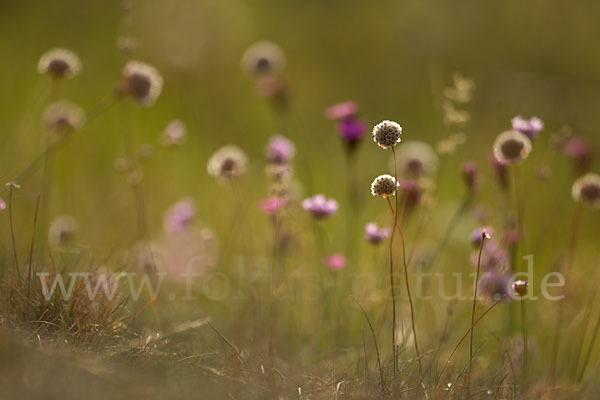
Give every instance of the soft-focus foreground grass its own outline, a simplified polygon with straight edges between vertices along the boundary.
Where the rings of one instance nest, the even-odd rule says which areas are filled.
[[[569,194],[574,177],[567,159],[553,156],[549,138],[567,126],[599,148],[597,111],[600,106],[600,59],[593,40],[600,32],[596,19],[600,5],[592,1],[386,1],[138,1],[131,18],[123,19],[118,2],[62,1],[3,2],[0,6],[0,158],[0,177],[8,182],[45,148],[41,116],[48,97],[50,82],[36,73],[37,58],[50,47],[62,46],[76,50],[84,64],[82,74],[65,85],[63,94],[88,110],[114,89],[125,59],[114,46],[119,35],[135,36],[140,43],[134,58],[154,64],[166,79],[163,94],[152,109],[129,108],[136,143],[155,145],[155,156],[143,165],[151,238],[162,238],[162,211],[181,197],[192,196],[199,206],[198,226],[210,227],[221,244],[232,242],[216,268],[231,278],[231,291],[223,300],[208,299],[197,286],[198,301],[183,301],[184,287],[168,282],[155,303],[128,303],[119,313],[115,331],[87,325],[86,341],[58,311],[52,325],[41,329],[35,321],[44,318],[5,303],[0,312],[0,398],[77,398],[82,391],[92,398],[334,398],[377,398],[379,379],[371,336],[362,314],[349,295],[354,293],[381,332],[377,338],[388,374],[390,369],[385,246],[375,250],[362,241],[362,232],[356,232],[361,261],[334,276],[316,263],[310,219],[296,206],[287,219],[294,238],[283,268],[290,290],[312,282],[305,276],[322,276],[342,284],[322,298],[281,300],[272,360],[267,351],[269,297],[268,278],[253,280],[256,272],[269,276],[272,226],[256,205],[268,193],[263,171],[263,151],[268,137],[277,132],[290,137],[297,145],[296,175],[307,195],[321,192],[340,199],[341,214],[323,223],[333,251],[344,252],[346,180],[343,152],[332,123],[323,119],[324,107],[349,98],[360,102],[362,115],[371,125],[389,117],[404,126],[404,140],[421,140],[434,144],[449,133],[435,104],[454,71],[460,71],[477,82],[475,100],[467,107],[473,118],[464,131],[468,141],[445,160],[436,180],[435,205],[423,231],[414,218],[405,230],[408,246],[423,254],[432,253],[463,196],[459,165],[466,160],[478,161],[485,178],[475,204],[487,206],[499,231],[503,201],[489,165],[491,143],[516,114],[541,116],[547,125],[523,171],[528,254],[534,255],[536,276],[559,269],[566,256],[570,223],[575,206]],[[112,269],[123,268],[112,256],[132,247],[136,241],[135,214],[129,187],[112,165],[123,152],[116,106],[84,126],[56,156],[56,176],[50,215],[71,214],[81,222],[77,245],[83,255],[76,268],[88,271],[105,262]],[[510,305],[499,304],[477,328],[473,396],[493,399],[500,384],[519,386],[505,359],[519,333],[518,324],[508,325]],[[453,347],[470,325],[470,303],[436,299],[416,302],[416,318],[430,386]],[[567,310],[561,355],[562,376],[570,375],[571,359],[597,276],[599,214],[589,211],[581,224],[574,274],[568,277],[575,290]],[[288,62],[284,75],[291,89],[292,118],[278,118],[239,69],[239,59],[247,46],[258,39],[269,39],[283,46]],[[248,152],[251,168],[243,181],[245,220],[232,237],[230,232],[236,201],[230,187],[216,184],[206,173],[206,160],[215,149],[231,142]],[[531,398],[543,391],[549,368],[557,304],[543,300],[529,303],[529,330],[534,347],[530,362]],[[371,220],[390,223],[385,201],[369,196],[371,178],[388,170],[388,154],[367,141],[359,148],[357,180],[363,195],[359,226]],[[432,268],[440,273],[471,272],[469,234],[478,223],[469,215],[458,224],[445,251]],[[22,262],[28,253],[35,202],[41,186],[39,174],[24,183],[14,198],[16,235]],[[190,137],[184,147],[172,150],[158,147],[159,133],[173,117],[187,122]],[[0,213],[0,255],[2,280],[9,282],[13,267],[8,216]],[[583,385],[562,384],[548,396],[567,396],[573,388],[594,399],[599,353],[593,355]],[[397,380],[406,397],[415,395],[416,370],[410,345],[400,355],[405,370]],[[381,280],[374,297],[351,275],[361,271],[370,271]],[[453,381],[469,359],[464,344],[451,368]],[[551,167],[550,180],[536,180],[533,170],[542,164]],[[399,313],[402,324],[408,328],[408,309],[402,300]],[[72,268],[75,260],[66,256],[56,270]],[[9,286],[2,284],[2,298],[6,301]],[[593,322],[599,310],[591,308]]]

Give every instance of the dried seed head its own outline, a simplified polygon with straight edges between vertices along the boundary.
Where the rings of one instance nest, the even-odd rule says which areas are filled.
[[[437,172],[439,162],[438,157],[433,148],[427,143],[419,141],[407,141],[400,146],[396,152],[396,157],[398,165],[398,169],[399,175],[408,178],[416,178],[432,176]],[[390,163],[393,172],[393,166],[394,158],[391,156]]]
[[[83,125],[85,118],[85,113],[80,107],[67,101],[59,101],[49,105],[44,112],[44,119],[45,123],[50,130],[57,133],[66,134],[78,129]]]
[[[267,75],[272,75],[277,74],[283,70],[286,61],[284,52],[277,44],[266,41],[261,41],[255,43],[248,48],[243,55],[241,61],[242,70],[249,76],[255,78]]]
[[[377,196],[381,197],[386,198],[391,195],[394,195],[398,189],[399,186],[394,177],[390,175],[385,174],[379,176],[375,178],[371,185],[371,192],[373,196]]]
[[[527,295],[528,291],[528,281],[523,281],[520,280],[513,282],[512,286],[515,297],[516,296],[522,297]]]
[[[77,221],[74,217],[67,215],[55,217],[52,221],[49,229],[48,238],[50,246],[54,248],[58,248],[63,247],[68,244],[78,231],[79,225]]]
[[[73,52],[67,49],[61,48],[56,48],[50,50],[43,54],[38,63],[38,72],[42,74],[46,74],[56,79],[71,78],[78,74],[81,69],[81,62],[78,56]]]
[[[510,130],[502,133],[495,139],[493,146],[493,153],[496,158],[501,161],[514,163],[522,161],[528,157],[532,149],[531,140],[526,135],[514,130]]]
[[[162,90],[163,80],[161,76],[155,68],[147,64],[136,61],[130,61],[125,66],[122,72],[123,80],[118,91],[121,94],[126,94],[130,96],[139,104],[143,106],[151,106],[157,99],[160,95]]]
[[[398,123],[388,120],[384,120],[378,124],[373,128],[372,135],[373,141],[378,144],[381,148],[386,149],[391,146],[394,146],[401,141],[402,127]]]
[[[230,145],[226,145],[215,152],[208,161],[207,168],[209,174],[214,177],[224,179],[234,179],[240,177],[246,172],[247,160],[247,156],[241,149],[236,146]]]
[[[595,208],[600,208],[600,175],[592,173],[588,173],[575,181],[572,187],[572,196],[574,200]]]

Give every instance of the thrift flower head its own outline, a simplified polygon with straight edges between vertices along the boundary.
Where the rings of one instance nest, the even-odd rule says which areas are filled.
[[[339,103],[329,107],[325,111],[325,117],[330,120],[343,120],[351,118],[355,116],[358,112],[359,108],[357,103],[353,101],[347,101],[345,102]]]
[[[5,199],[0,198],[0,211],[2,211],[6,209],[7,205],[5,201],[3,200]]]
[[[74,217],[67,215],[59,216],[53,219],[49,228],[48,239],[50,246],[56,248],[65,246],[77,233],[79,226],[77,221]]]
[[[375,222],[371,222],[365,225],[365,237],[368,242],[372,244],[379,244],[390,236],[390,229],[384,227],[380,228]]]
[[[44,112],[44,120],[47,127],[54,132],[66,134],[78,129],[83,125],[85,118],[85,113],[80,107],[67,101],[59,101],[49,105]]]
[[[502,133],[497,137],[493,145],[493,152],[495,157],[499,160],[511,163],[522,161],[528,157],[532,149],[531,140],[526,135],[514,130],[510,130]]]
[[[480,285],[481,293],[489,298],[493,301],[498,301],[504,297],[508,296],[510,293],[510,280],[508,276],[496,270],[487,270],[482,275]]]
[[[431,176],[435,174],[439,165],[438,157],[433,148],[427,143],[419,141],[407,141],[397,150],[396,154],[398,165],[398,170],[400,175],[410,178],[417,178],[425,176]],[[391,159],[392,171],[393,169],[393,156]]]
[[[77,75],[81,69],[81,62],[78,56],[73,52],[67,49],[61,48],[56,48],[50,50],[43,54],[38,63],[38,72],[42,74],[46,74],[56,79],[67,78],[71,78]]]
[[[394,146],[401,141],[402,127],[398,123],[388,120],[384,120],[378,124],[373,128],[372,135],[373,141],[378,144],[381,148],[386,149],[391,146]]]
[[[577,136],[572,136],[567,142],[562,150],[564,154],[573,159],[574,164],[577,171],[584,172],[588,167],[591,161],[592,155],[591,149],[587,141],[583,137]]]
[[[513,129],[521,133],[526,135],[529,139],[533,140],[544,127],[542,120],[536,117],[532,117],[528,120],[519,115],[515,117],[511,120]]]
[[[314,196],[307,198],[302,201],[302,207],[307,211],[311,213],[314,217],[319,218],[323,218],[337,213],[339,207],[338,202],[334,199],[327,199],[323,194],[318,194]]]
[[[161,94],[163,83],[162,77],[154,67],[147,64],[136,61],[129,61],[122,70],[123,80],[118,93],[130,95],[136,102],[142,106],[151,106]]]
[[[462,177],[468,192],[474,195],[478,191],[480,179],[479,171],[477,165],[473,162],[465,162],[462,166]]]
[[[195,202],[190,198],[184,198],[173,205],[165,212],[163,220],[163,225],[165,232],[171,234],[182,231],[191,224],[197,213]]]
[[[522,297],[527,295],[528,291],[528,281],[523,281],[520,280],[513,282],[512,286],[515,297],[516,296]]]
[[[575,181],[572,187],[572,196],[574,200],[595,208],[600,208],[600,175],[593,173],[588,173]]]
[[[334,254],[323,258],[323,263],[328,266],[331,270],[336,271],[340,270],[346,267],[347,264],[346,259],[343,255],[338,254]]]
[[[500,186],[503,190],[507,190],[509,185],[507,165],[508,163],[499,159],[492,155],[491,161],[497,180]]]
[[[187,125],[182,121],[177,119],[169,122],[162,135],[161,142],[166,146],[174,146],[181,145],[185,142],[187,134]]]
[[[214,177],[224,179],[232,179],[240,177],[246,172],[247,158],[246,154],[236,146],[230,145],[226,145],[215,152],[210,158],[207,165],[207,169],[209,174]]]
[[[354,118],[348,118],[339,121],[337,126],[339,135],[346,140],[347,144],[352,148],[362,139],[367,132],[367,126],[366,122],[360,119]]]
[[[264,200],[260,204],[260,210],[265,213],[272,215],[275,215],[277,212],[285,207],[287,202],[284,198],[274,196]]]
[[[371,192],[373,196],[377,196],[381,197],[386,198],[391,195],[394,195],[398,189],[399,185],[395,178],[393,176],[386,174],[379,176],[375,178],[371,185]]]
[[[281,135],[273,135],[270,139],[266,149],[266,155],[269,161],[276,164],[286,164],[292,161],[295,155],[295,147],[294,143],[285,137]]]
[[[286,61],[284,52],[277,44],[267,41],[261,41],[255,43],[248,48],[243,55],[241,61],[242,70],[248,75],[255,78],[260,76],[277,74],[283,70]]]

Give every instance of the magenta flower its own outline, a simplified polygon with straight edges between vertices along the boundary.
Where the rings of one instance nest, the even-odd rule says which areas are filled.
[[[284,198],[278,197],[271,197],[260,202],[260,210],[265,213],[272,215],[274,215],[280,210],[285,207],[287,202]]]
[[[359,108],[357,103],[353,101],[347,101],[345,102],[339,103],[329,107],[325,111],[325,117],[330,120],[343,120],[351,118],[355,116],[358,112]]]
[[[337,254],[332,254],[334,255],[327,256],[323,258],[323,263],[331,269],[331,270],[336,271],[340,270],[346,267],[347,264],[346,259],[343,255]]]
[[[338,122],[338,132],[341,137],[346,140],[346,141],[351,148],[357,144],[359,140],[363,138],[367,132],[368,127],[365,121],[354,117],[349,117]]]
[[[385,227],[379,227],[376,222],[371,222],[365,225],[365,238],[369,243],[374,244],[379,244],[390,236],[390,229]]]
[[[477,165],[473,162],[465,162],[462,167],[462,172],[463,180],[465,183],[467,189],[470,194],[474,194],[478,192],[479,186],[480,176],[479,171]]]
[[[1,198],[0,199],[0,211],[5,210],[7,206],[5,201]]]
[[[309,212],[316,218],[321,219],[326,217],[332,215],[336,214],[339,208],[338,203],[335,199],[327,199],[323,194],[318,194],[312,197],[307,198],[302,201],[302,206],[305,210]]]
[[[576,170],[581,173],[585,171],[588,168],[592,158],[592,153],[589,145],[587,141],[582,137],[578,136],[574,136],[568,140],[563,149],[563,153],[572,159]]]
[[[534,139],[538,134],[544,127],[542,120],[536,117],[532,117],[528,120],[519,115],[513,118],[511,122],[513,129],[522,133],[529,137],[529,139]]]
[[[182,231],[191,224],[196,215],[196,206],[194,201],[189,198],[184,198],[173,205],[166,211],[163,220],[164,231],[170,234]]]
[[[285,137],[281,135],[273,135],[270,139],[267,146],[266,151],[266,155],[269,161],[278,164],[286,164],[292,161],[295,155],[295,147],[294,143]]]

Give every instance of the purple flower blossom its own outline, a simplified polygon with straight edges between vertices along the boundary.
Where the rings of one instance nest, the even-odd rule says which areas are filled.
[[[277,213],[281,209],[285,207],[287,202],[284,198],[278,197],[271,197],[260,202],[260,207],[261,211],[268,214],[273,215]]]
[[[339,207],[337,201],[333,199],[327,199],[323,194],[318,194],[310,198],[307,198],[302,201],[302,206],[305,210],[309,212],[315,217],[320,219],[337,213]]]
[[[323,259],[323,263],[331,269],[331,270],[336,271],[340,270],[346,267],[347,264],[346,259],[343,255],[337,254],[332,254],[332,255],[324,257]]]
[[[352,117],[347,118],[339,121],[338,124],[338,132],[341,137],[346,140],[346,141],[351,148],[355,146],[359,140],[363,138],[367,132],[368,128],[367,124],[364,120]]]
[[[194,201],[189,198],[185,198],[172,205],[165,213],[163,221],[164,230],[170,234],[182,231],[191,224],[196,215],[196,206]]]
[[[482,275],[480,282],[480,293],[494,301],[498,301],[505,296],[508,298],[510,291],[510,281],[509,276],[494,270],[487,270]]]
[[[513,129],[518,131],[524,134],[530,138],[530,139],[534,139],[538,134],[544,127],[542,120],[536,117],[532,117],[528,120],[519,115],[513,118],[511,122]]]
[[[389,228],[385,227],[380,228],[375,222],[371,222],[365,225],[365,237],[368,242],[372,244],[378,244],[380,243],[389,237],[391,232]]]
[[[167,126],[163,132],[162,141],[163,145],[167,146],[171,146],[182,145],[185,141],[187,134],[187,129],[186,125],[183,121],[179,120],[172,120]]]
[[[292,161],[295,155],[295,147],[294,143],[285,137],[281,135],[275,135],[270,138],[268,145],[266,149],[266,155],[269,161],[278,164],[286,164]]]
[[[7,206],[5,201],[1,198],[0,199],[0,211],[5,210]]]
[[[487,240],[481,255],[481,268],[484,270],[505,270],[509,265],[509,253],[503,248],[493,239]],[[473,266],[476,267],[478,263],[479,253],[480,252],[476,251],[472,254],[470,261]]]
[[[572,136],[565,145],[563,149],[563,153],[572,159],[574,163],[575,169],[580,173],[585,172],[588,168],[592,158],[592,153],[590,147],[588,143],[583,137],[577,136]]]
[[[351,118],[355,116],[358,112],[359,108],[357,103],[353,101],[347,101],[345,102],[339,103],[329,107],[325,111],[325,117],[330,120],[343,120]]]
[[[479,171],[477,165],[473,162],[465,162],[462,167],[462,175],[467,189],[470,194],[474,194],[478,192],[480,177]]]

